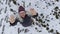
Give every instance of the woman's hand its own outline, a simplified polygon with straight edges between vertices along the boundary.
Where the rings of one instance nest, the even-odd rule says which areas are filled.
[[[15,21],[15,19],[14,15],[10,15],[9,20],[9,21],[12,25]]]
[[[30,11],[32,15],[36,15],[37,14],[36,10],[33,9],[35,8],[31,8]]]

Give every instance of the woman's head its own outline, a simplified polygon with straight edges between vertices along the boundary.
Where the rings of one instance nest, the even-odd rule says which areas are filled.
[[[24,18],[26,14],[25,9],[24,7],[20,6],[18,10],[19,15],[23,18]]]

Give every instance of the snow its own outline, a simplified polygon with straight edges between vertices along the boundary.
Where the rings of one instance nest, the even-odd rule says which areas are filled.
[[[55,15],[52,14],[54,14],[54,12],[57,12],[57,14],[59,14],[60,15],[58,12],[60,12],[60,0],[57,1],[56,0],[15,0],[16,1],[16,4],[13,3],[13,0],[11,0],[11,2],[9,2],[9,0],[0,0],[0,34],[60,34],[60,27],[59,26],[60,26],[60,16],[58,16],[58,20]],[[33,25],[28,27],[24,27],[19,23],[16,26],[10,26],[10,24],[9,24],[8,19],[11,14],[15,13],[15,12],[18,12],[18,8],[21,5],[23,6],[24,2],[25,2],[25,9],[26,9],[26,11],[29,11],[30,8],[34,8],[37,12],[39,15],[38,17],[40,17],[40,19],[41,19],[46,22],[45,23],[42,23],[42,24],[46,25],[46,24],[49,24],[49,26],[43,27],[40,22],[40,24],[41,27],[38,26],[38,25]],[[59,7],[58,11],[55,11],[54,8],[57,6],[57,7]],[[20,33],[18,33],[18,28],[19,28],[19,30],[23,30],[21,32],[19,31]],[[28,32],[25,32],[25,29],[27,29],[28,30]],[[51,29],[53,29],[53,32],[50,32]],[[49,30],[46,30],[47,27],[49,28]],[[10,9],[13,9],[13,11],[11,11]],[[40,14],[43,14],[43,16],[40,15]],[[44,18],[42,18],[44,16]],[[48,22],[47,20],[49,20]],[[37,30],[35,28],[37,28]],[[4,29],[3,26],[4,26]],[[9,4],[9,3],[11,3]],[[54,11],[52,12],[52,11]],[[54,3],[54,4],[53,4]],[[51,15],[50,15],[51,14]],[[36,21],[35,22],[36,22]],[[3,31],[4,30],[4,31]],[[40,32],[39,32],[40,31]],[[2,33],[3,32],[3,33]],[[57,33],[58,32],[58,33]]]

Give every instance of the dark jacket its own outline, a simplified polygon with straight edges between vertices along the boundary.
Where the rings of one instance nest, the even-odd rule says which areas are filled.
[[[17,19],[16,18],[15,23],[12,24],[10,23],[11,26],[13,26],[17,25],[17,22],[20,22],[24,27],[28,27],[28,26],[32,25],[32,20],[30,16],[26,15],[25,14],[25,18],[23,18],[23,22],[21,22]],[[32,16],[34,18],[38,16],[38,12],[37,14]]]

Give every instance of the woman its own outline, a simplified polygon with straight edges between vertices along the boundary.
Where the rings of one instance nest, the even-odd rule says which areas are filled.
[[[38,16],[38,14],[32,7],[30,10],[31,15],[30,16],[27,14],[26,13],[28,12],[26,12],[24,7],[20,6],[18,10],[19,17],[21,17],[23,21],[21,23],[20,19],[16,18],[14,20],[14,16],[12,16],[14,15],[10,16],[9,20],[10,18],[9,22],[10,20],[10,25],[13,26],[14,26],[18,23],[16,22],[19,22],[25,27],[31,26],[32,25],[32,21],[34,21],[30,18],[33,17],[34,18]]]

